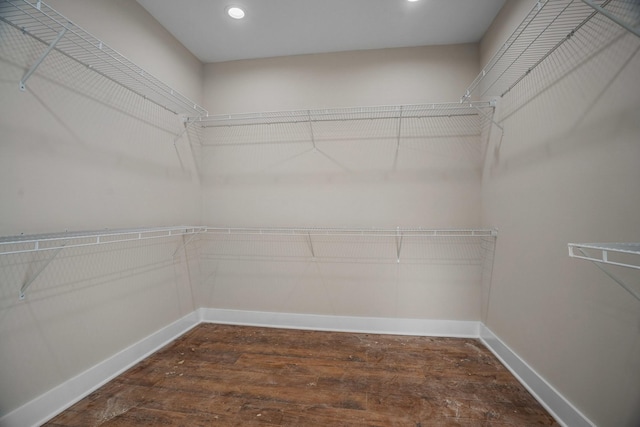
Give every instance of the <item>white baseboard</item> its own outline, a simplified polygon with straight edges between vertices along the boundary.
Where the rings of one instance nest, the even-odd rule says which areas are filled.
[[[388,318],[305,314],[289,313],[267,312],[205,308],[200,308],[199,317],[202,322],[279,328],[330,331],[381,334],[458,337],[477,338],[479,334],[480,321],[472,321]]]
[[[92,392],[148,356],[185,333],[200,322],[195,311],[186,316],[155,332],[109,358],[101,362],[82,373],[68,380],[0,418],[0,427],[12,427],[39,426]]]
[[[536,399],[560,424],[566,427],[596,427],[593,423],[568,401],[561,394],[514,352],[495,335],[489,328],[482,324],[480,328],[480,338],[485,345]]]
[[[405,335],[480,338],[483,342],[556,420],[563,426],[574,427],[595,427],[590,421],[482,323],[477,321],[433,320],[321,315],[201,308],[174,322],[89,369],[0,418],[0,426],[5,427],[37,426],[48,420],[156,351],[185,333],[200,323],[213,323],[295,329]]]

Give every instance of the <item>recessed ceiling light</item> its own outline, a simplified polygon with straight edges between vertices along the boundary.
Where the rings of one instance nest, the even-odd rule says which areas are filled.
[[[241,19],[245,17],[245,13],[244,10],[239,7],[235,6],[231,6],[226,9],[227,15],[234,19]]]
[[[420,0],[418,0],[407,0],[410,2],[416,2]]]

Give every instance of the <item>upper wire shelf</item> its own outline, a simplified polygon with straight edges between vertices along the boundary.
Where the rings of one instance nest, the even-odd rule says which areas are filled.
[[[636,0],[539,0],[525,18],[477,76],[461,98],[461,102],[466,102],[473,96],[477,98],[503,96],[512,89],[535,68],[596,15],[602,14],[636,35],[640,35],[640,3]]]
[[[82,247],[98,245],[179,236],[201,233],[204,228],[195,226],[178,226],[176,227],[166,227],[131,229],[106,230],[78,232],[69,232],[45,234],[0,237],[0,255],[7,255],[42,251],[59,250],[65,248]]]
[[[475,115],[488,115],[481,109],[493,108],[494,102],[478,102],[454,103],[442,103],[384,106],[297,110],[289,111],[231,114],[190,117],[188,121],[199,125],[204,128],[213,127],[225,127],[259,125],[319,122],[351,121],[381,119],[425,118],[432,117],[445,117]]]
[[[91,69],[97,73],[154,103],[176,114],[187,116],[205,116],[209,113],[205,109],[170,87],[86,31],[71,22],[65,17],[42,1],[32,2],[25,0],[0,0],[0,20],[14,27],[18,30],[32,37],[60,53]],[[27,78],[39,63],[38,61],[23,79]],[[43,54],[40,61],[47,55],[48,51]],[[22,81],[20,87],[25,88]]]

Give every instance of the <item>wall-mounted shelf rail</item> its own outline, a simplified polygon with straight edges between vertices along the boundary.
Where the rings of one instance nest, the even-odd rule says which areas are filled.
[[[110,80],[134,92],[148,100],[176,114],[187,116],[207,116],[206,110],[175,90],[171,88],[86,31],[71,22],[55,10],[41,1],[13,0],[0,0],[0,21],[5,23],[43,43],[43,53],[21,80],[20,88],[24,90],[26,86],[26,81],[51,50],[55,51],[72,59]]]
[[[640,5],[637,0],[539,0],[525,18],[477,76],[460,99],[466,103],[472,96],[476,98],[504,96],[534,69],[597,15],[602,15],[611,20],[611,25],[619,25],[639,36],[640,12]]]
[[[81,232],[70,232],[34,235],[28,235],[0,237],[0,255],[6,255],[45,251],[55,251],[65,248],[82,247],[133,241],[153,239],[196,234],[202,231],[203,227],[185,226],[167,227],[132,229],[104,230]]]
[[[381,119],[417,119],[434,117],[476,116],[490,113],[482,111],[495,105],[491,102],[479,102],[457,103],[445,103],[362,107],[326,109],[316,109],[270,112],[265,112],[230,114],[191,117],[187,120],[204,128],[261,125],[269,125],[303,123],[354,121],[359,121]]]
[[[631,268],[640,270],[640,243],[587,243],[583,244],[575,243],[569,243],[568,248],[570,257],[591,261],[602,271],[621,286],[638,300],[640,301],[640,293],[633,287],[626,283],[605,267],[605,265],[611,265]]]
[[[640,269],[640,243],[588,243],[584,244],[572,243],[568,243],[569,256],[576,258],[583,259],[595,262],[626,267],[636,269]],[[610,254],[625,254],[630,255],[626,262],[616,261],[610,258]],[[590,251],[595,254],[592,255],[588,252]]]

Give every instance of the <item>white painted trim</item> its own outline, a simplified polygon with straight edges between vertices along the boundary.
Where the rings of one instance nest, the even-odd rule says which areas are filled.
[[[197,312],[193,312],[137,342],[80,374],[68,380],[0,418],[0,427],[12,427],[39,426],[117,376],[199,324]]]
[[[562,426],[569,427],[596,427],[591,421],[575,407],[550,384],[513,351],[496,336],[489,328],[482,324],[480,328],[480,339],[485,345],[519,381],[536,399]]]
[[[208,308],[200,308],[199,317],[202,322],[279,328],[313,330],[347,332],[385,334],[431,336],[478,338],[480,322],[474,321],[388,318],[326,315],[249,311]]]

